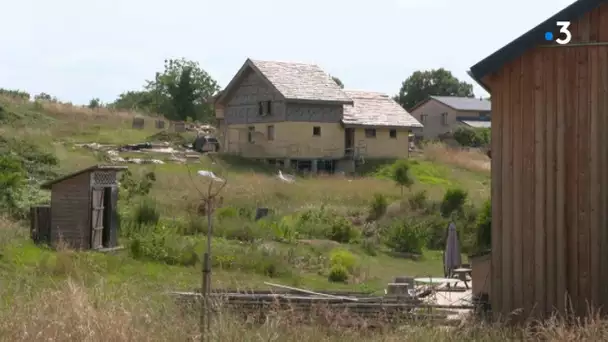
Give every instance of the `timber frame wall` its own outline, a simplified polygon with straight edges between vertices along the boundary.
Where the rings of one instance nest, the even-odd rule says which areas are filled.
[[[577,315],[585,315],[590,307],[607,307],[608,301],[608,4],[604,3],[571,24],[572,36],[571,46],[535,47],[486,78],[492,90],[492,200],[493,204],[492,249],[492,311],[504,316],[523,308],[522,316],[542,316],[557,309],[563,313],[572,308]]]

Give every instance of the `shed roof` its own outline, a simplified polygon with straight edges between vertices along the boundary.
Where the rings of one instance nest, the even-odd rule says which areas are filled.
[[[363,91],[346,90],[345,92],[349,97],[353,99],[353,105],[345,105],[344,110],[343,123],[347,125],[380,126],[401,127],[423,127],[421,123],[419,122],[389,96],[383,93]]]
[[[491,128],[491,121],[483,120],[477,120],[463,119],[459,120],[459,121],[466,125],[471,127],[474,128]]]
[[[505,64],[524,54],[529,49],[541,44],[547,44],[544,36],[545,32],[553,32],[554,36],[559,36],[559,27],[555,26],[557,21],[572,21],[576,20],[588,12],[599,6],[604,0],[578,0],[551,17],[521,36],[471,67],[469,74],[482,86],[489,91],[488,85],[483,82],[483,77],[499,70]]]
[[[119,171],[124,170],[128,168],[127,166],[113,165],[94,165],[87,168],[71,173],[53,180],[43,183],[41,186],[42,189],[51,189],[52,185],[59,183],[84,173],[97,171],[98,170],[108,170]]]
[[[247,59],[244,64],[219,97],[218,101],[223,100],[230,90],[237,85],[242,77],[249,68],[253,69],[257,73],[273,87],[287,100],[292,100],[321,102],[352,103],[352,101],[332,78],[329,74],[323,71],[319,66],[312,64],[290,62],[270,61]]]

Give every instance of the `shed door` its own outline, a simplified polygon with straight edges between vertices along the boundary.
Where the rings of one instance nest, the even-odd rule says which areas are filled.
[[[104,203],[104,188],[92,188],[92,218],[91,222],[92,226],[91,247],[95,249],[103,248],[103,221]]]

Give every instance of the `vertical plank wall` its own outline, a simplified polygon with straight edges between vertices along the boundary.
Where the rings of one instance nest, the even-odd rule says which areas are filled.
[[[578,315],[585,315],[590,307],[608,306],[608,45],[536,47],[506,65],[489,79],[492,89],[492,199],[493,203],[491,300],[493,311],[503,316],[518,312],[525,316],[542,316],[554,311],[564,312],[571,309]],[[608,5],[602,5],[572,24],[572,44],[583,42],[608,42]]]

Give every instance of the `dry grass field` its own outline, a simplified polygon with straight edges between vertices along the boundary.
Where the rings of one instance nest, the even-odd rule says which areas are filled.
[[[489,159],[480,152],[454,150],[432,143],[411,158],[410,172],[416,181],[402,199],[399,187],[389,178],[390,164],[367,165],[368,171],[355,178],[336,176],[298,177],[294,184],[279,182],[272,168],[227,156],[201,157],[197,164],[128,165],[135,179],[140,180],[145,173],[154,172],[155,180],[149,194],[119,200],[122,228],[120,241],[127,249],[113,254],[73,251],[66,249],[52,250],[29,242],[26,220],[4,213],[0,222],[0,341],[181,341],[198,339],[198,316],[184,314],[165,293],[172,290],[190,291],[200,285],[200,255],[204,248],[205,219],[196,212],[201,197],[196,188],[205,188],[206,180],[190,174],[200,169],[210,169],[229,180],[223,195],[223,207],[216,212],[213,245],[213,288],[263,289],[265,281],[313,289],[342,289],[379,292],[397,275],[427,276],[442,274],[441,252],[437,250],[446,220],[438,214],[441,201],[448,189],[463,189],[466,193],[466,203],[458,217],[458,225],[471,236],[462,243],[473,248],[475,222],[482,204],[489,196]],[[31,180],[15,206],[22,209],[48,200],[48,193],[36,190],[37,183],[58,174],[69,173],[105,160],[100,153],[79,147],[78,143],[123,144],[145,142],[158,132],[151,123],[143,130],[131,130],[131,121],[136,114],[105,109],[91,109],[53,102],[31,102],[0,96],[0,149],[16,152],[26,167]],[[294,324],[279,312],[262,325],[246,324],[227,315],[219,315],[213,329],[213,341],[338,341],[353,340],[378,341],[499,341],[512,339],[571,340],[602,340],[608,336],[607,324],[597,319],[584,326],[564,324],[557,320],[532,328],[510,329],[473,322],[453,329],[423,323],[375,330]],[[387,242],[399,224],[415,229],[425,226],[424,242],[420,236],[409,236],[397,247]],[[421,247],[421,258],[415,259],[394,256],[395,249],[411,246]],[[256,207],[269,207],[272,213],[270,218],[257,222],[250,218]],[[336,269],[348,270],[344,281],[329,280]],[[369,222],[369,217],[378,206],[382,207],[382,214]],[[45,156],[54,156],[58,163],[52,166]]]

